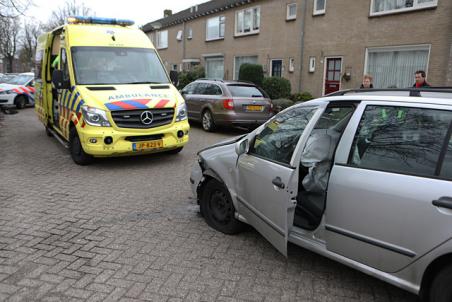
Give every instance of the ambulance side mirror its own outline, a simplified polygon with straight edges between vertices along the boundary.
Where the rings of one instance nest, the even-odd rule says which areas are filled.
[[[54,85],[55,89],[68,89],[70,88],[70,84],[69,80],[65,80],[64,78],[63,71],[61,70],[57,70],[55,69],[52,74],[52,84]]]

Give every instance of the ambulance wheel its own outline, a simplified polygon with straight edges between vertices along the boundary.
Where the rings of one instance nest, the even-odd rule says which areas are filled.
[[[45,130],[46,134],[48,137],[52,137],[53,135],[50,130],[48,125],[47,127],[46,125]]]
[[[167,151],[167,154],[177,154],[181,152],[183,148],[184,147],[181,147]]]
[[[202,196],[200,202],[200,211],[209,226],[225,234],[237,234],[244,230],[245,224],[235,218],[235,208],[228,190],[224,185],[215,179],[212,179],[207,182],[202,191]]]
[[[81,165],[86,165],[90,164],[93,160],[92,156],[84,152],[77,131],[75,127],[72,127],[70,131],[69,148],[70,153],[73,160],[76,164]]]
[[[27,102],[26,97],[22,95],[20,95],[16,97],[14,103],[17,109],[23,109],[25,106]]]

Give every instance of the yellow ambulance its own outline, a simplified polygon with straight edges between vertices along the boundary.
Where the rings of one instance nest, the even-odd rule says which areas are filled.
[[[140,30],[133,26],[133,21],[92,17],[70,17],[67,24],[39,37],[36,55],[35,87],[36,91],[35,109],[49,136],[53,136],[69,149],[72,159],[79,165],[87,165],[96,157],[103,157],[142,154],[161,152],[178,153],[188,141],[189,128],[186,106],[183,98],[172,84],[157,52],[148,37]]]

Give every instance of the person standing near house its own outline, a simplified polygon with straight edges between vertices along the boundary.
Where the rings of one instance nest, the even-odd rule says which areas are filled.
[[[366,73],[363,77],[362,83],[360,87],[360,89],[369,89],[373,88],[373,82],[372,84],[373,78],[371,75],[367,74]]]
[[[426,78],[426,74],[425,71],[421,70],[419,70],[415,72],[415,84],[412,86],[416,88],[430,87],[430,84],[427,83],[425,79]]]

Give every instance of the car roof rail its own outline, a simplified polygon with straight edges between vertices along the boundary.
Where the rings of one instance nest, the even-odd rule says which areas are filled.
[[[418,88],[412,87],[414,88],[371,88],[349,89],[342,90],[335,92],[331,93],[325,96],[343,96],[350,93],[359,93],[382,92],[409,92],[409,96],[416,97],[421,97],[423,92],[427,93],[431,92],[451,94],[451,98],[452,96],[452,87],[426,87]]]
[[[198,80],[206,80],[215,81],[224,82],[224,80],[215,78],[198,78],[197,80],[196,78],[196,82]]]

